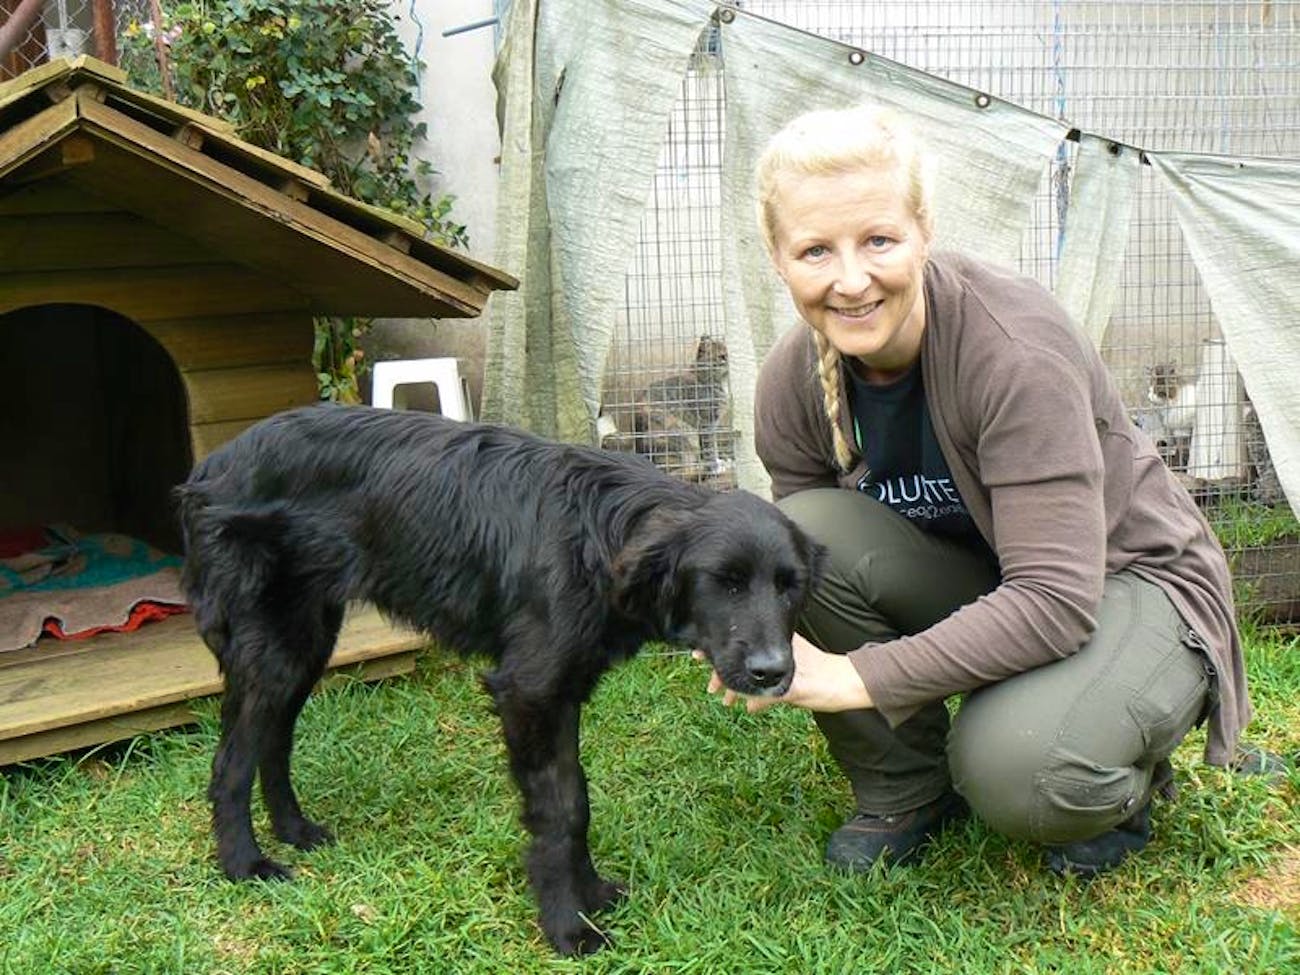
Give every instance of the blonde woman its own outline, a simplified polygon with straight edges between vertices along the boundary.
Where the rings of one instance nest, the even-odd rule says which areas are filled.
[[[997,831],[1045,844],[1050,868],[1092,877],[1148,843],[1152,793],[1172,793],[1169,755],[1193,726],[1208,722],[1207,761],[1230,764],[1250,709],[1225,556],[1202,515],[1131,422],[1104,364],[1055,300],[1035,282],[975,258],[934,251],[929,164],[916,138],[895,114],[868,106],[802,115],[771,139],[757,167],[758,216],[772,260],[803,322],[783,335],[763,364],[756,397],[756,444],[781,507],[830,550],[832,567],[795,639],[797,674],[783,702],[811,710],[852,787],[858,809],[828,841],[827,861],[853,870],[912,859],[938,830],[973,811]],[[948,700],[961,702],[950,727]],[[750,698],[752,711],[773,702]]]

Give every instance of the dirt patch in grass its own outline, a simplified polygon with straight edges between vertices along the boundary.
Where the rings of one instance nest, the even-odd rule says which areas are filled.
[[[1245,906],[1278,911],[1291,916],[1300,916],[1300,847],[1285,846],[1280,858],[1259,875],[1249,878],[1233,895],[1233,900]]]

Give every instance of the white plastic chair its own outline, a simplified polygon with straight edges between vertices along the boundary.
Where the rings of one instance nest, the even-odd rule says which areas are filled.
[[[436,387],[441,414],[457,420],[467,420],[471,418],[468,398],[463,381],[459,374],[457,358],[439,358],[379,361],[374,364],[372,374],[372,406],[393,409],[395,392],[400,386],[431,384]]]

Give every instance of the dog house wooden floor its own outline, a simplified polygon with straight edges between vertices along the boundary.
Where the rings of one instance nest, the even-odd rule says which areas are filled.
[[[129,634],[110,633],[72,642],[0,654],[0,766],[194,721],[193,701],[221,692],[222,683],[214,659],[195,633],[192,618],[185,614],[158,621]],[[412,671],[417,651],[427,642],[421,635],[392,627],[372,609],[354,611],[345,624],[331,666],[332,673],[351,673],[369,681]]]
[[[44,65],[0,86],[0,341],[5,344],[9,395],[0,417],[0,531],[19,531],[64,522],[81,531],[122,533],[173,554],[181,550],[168,507],[170,487],[183,479],[191,464],[263,417],[317,399],[311,356],[314,316],[445,318],[478,316],[491,292],[518,286],[510,275],[426,239],[424,226],[338,194],[325,176],[241,141],[228,124],[130,88],[120,70],[84,57]],[[187,614],[75,642],[42,638],[25,649],[0,651],[0,765],[113,740],[191,720],[193,701],[222,689],[216,666]],[[389,625],[374,610],[357,610],[347,620],[332,665],[372,679],[411,670],[423,637]]]

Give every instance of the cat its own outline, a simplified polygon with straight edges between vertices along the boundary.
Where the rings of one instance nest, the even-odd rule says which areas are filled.
[[[651,383],[637,400],[633,421],[635,449],[669,472],[690,480],[708,480],[725,474],[730,464],[730,432],[724,422],[729,406],[727,349],[722,341],[706,334],[699,337],[694,361],[688,370]]]
[[[1151,437],[1166,464],[1175,471],[1187,471],[1191,438],[1196,419],[1197,399],[1197,382],[1180,378],[1176,362],[1164,362],[1149,366],[1146,371],[1148,380],[1147,399],[1150,406],[1143,414],[1142,426]]]

